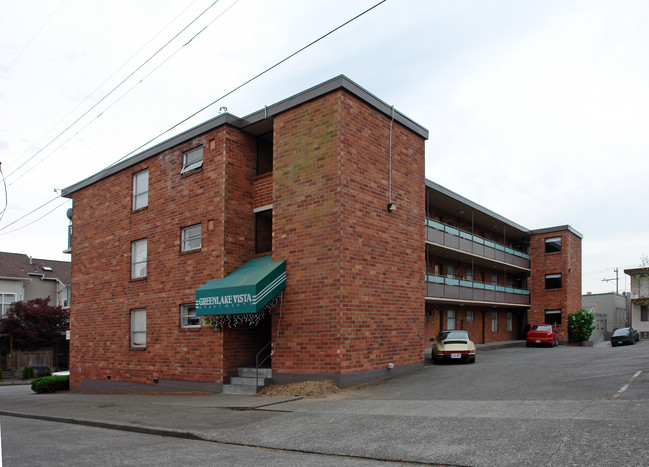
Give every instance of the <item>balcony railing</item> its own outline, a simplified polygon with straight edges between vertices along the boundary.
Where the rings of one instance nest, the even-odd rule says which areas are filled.
[[[512,264],[529,270],[530,266],[529,255],[520,251],[514,249],[483,238],[468,232],[458,229],[430,219],[426,219],[427,232],[426,233],[426,240],[469,253],[491,259]]]
[[[530,294],[529,290],[521,289],[517,288],[467,280],[426,274],[426,297],[432,297],[483,302],[504,303],[518,305],[530,305]]]

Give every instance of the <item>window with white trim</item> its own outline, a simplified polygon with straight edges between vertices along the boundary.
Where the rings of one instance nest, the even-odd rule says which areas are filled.
[[[472,322],[474,322],[474,311],[470,310],[467,310],[466,313],[466,317],[467,323]]]
[[[183,174],[192,170],[202,167],[203,161],[203,145],[183,153],[183,167],[180,174]]]
[[[135,279],[142,278],[147,276],[147,239],[143,239],[132,242],[131,267],[131,278]]]
[[[196,316],[196,308],[195,304],[185,304],[180,306],[180,310],[181,328],[198,328],[201,326],[200,317]]]
[[[146,309],[137,309],[135,310],[131,310],[131,347],[136,348],[141,348],[146,347]]]
[[[199,249],[201,248],[201,241],[202,231],[201,224],[196,224],[191,226],[183,228],[181,232],[181,251],[189,251]]]
[[[0,316],[5,316],[12,303],[16,302],[16,295],[12,293],[0,293]]]
[[[148,169],[134,174],[133,179],[133,210],[137,210],[148,206],[149,178],[149,173]]]
[[[496,333],[498,329],[498,312],[494,311],[493,313],[492,311],[491,330],[494,333]]]
[[[455,310],[447,310],[447,330],[452,330],[456,329]]]
[[[508,312],[507,315],[507,330],[508,332],[512,331],[513,327],[513,317],[512,312]]]

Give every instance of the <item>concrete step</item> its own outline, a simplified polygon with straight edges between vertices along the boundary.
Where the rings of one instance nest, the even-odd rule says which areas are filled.
[[[249,395],[256,394],[258,390],[264,386],[255,387],[254,385],[228,384],[223,384],[223,394],[242,394]]]
[[[255,377],[238,376],[236,377],[230,377],[230,384],[250,385],[253,386],[255,385]],[[257,380],[257,385],[262,387],[269,383],[271,379],[269,378],[265,378],[260,376]]]
[[[256,367],[238,367],[238,375],[242,377],[250,377],[254,378],[257,373]],[[258,369],[258,376],[261,378],[272,378],[272,369],[263,367]]]

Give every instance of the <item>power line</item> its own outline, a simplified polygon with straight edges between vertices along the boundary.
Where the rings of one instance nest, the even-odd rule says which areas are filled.
[[[0,228],[0,231],[2,231],[26,217],[37,211],[41,209],[47,205],[60,198],[59,195],[48,201],[29,212],[21,217],[3,227]]]
[[[37,222],[53,212],[59,208],[72,201],[68,199],[54,208],[33,221],[25,225],[12,230],[7,232],[0,232],[0,236],[2,235],[6,235],[17,231],[27,227]],[[60,197],[58,197],[54,199],[58,199]]]
[[[195,0],[179,13],[165,26],[161,29],[153,36],[133,54],[116,70],[100,84],[67,114],[36,140],[36,142],[23,152],[14,162],[16,163],[26,155],[28,154],[31,148],[36,146],[36,145],[76,111],[109,81],[118,73],[135,57],[157,37],[194,4],[199,0]],[[60,147],[60,146],[50,154],[50,155],[57,151]]]
[[[21,51],[19,53],[3,71],[0,75],[1,79],[4,75],[22,55],[49,22],[55,14],[65,2],[65,0],[62,0],[60,3],[50,15]]]
[[[200,109],[138,147],[116,161],[107,167],[112,167],[162,136],[176,128],[210,107],[250,83],[257,79],[298,54],[354,21],[387,1],[388,0],[382,0],[359,14],[350,19],[296,51],[246,81]]]
[[[59,138],[107,98],[131,77],[141,69],[164,49],[202,16],[219,2],[219,0],[213,0],[215,1],[182,29],[152,55],[140,65],[118,84],[106,94],[90,108],[58,134],[44,146],[33,155],[6,176],[8,178],[24,166]]]
[[[212,24],[222,16],[240,0],[237,0],[227,8],[179,48],[170,55],[162,62],[137,82],[130,88],[96,116],[68,138],[49,154],[38,161],[36,165],[32,166],[30,170],[50,157],[57,151],[104,114],[106,112],[119,102],[138,86],[141,83],[165,64],[194,39],[204,31]],[[9,184],[10,187],[12,185],[29,172],[29,170],[22,173]]]
[[[2,177],[3,187],[4,185],[5,202],[5,206],[1,212],[0,213],[0,221],[1,221],[5,213],[8,206],[8,200],[7,187],[6,180],[2,171],[1,166],[1,161],[0,164],[0,176]]]

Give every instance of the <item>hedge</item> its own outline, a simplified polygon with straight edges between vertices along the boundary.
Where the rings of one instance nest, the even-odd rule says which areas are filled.
[[[31,382],[31,388],[34,392],[39,393],[50,393],[54,392],[59,391],[69,390],[69,376],[48,376],[36,379]]]

